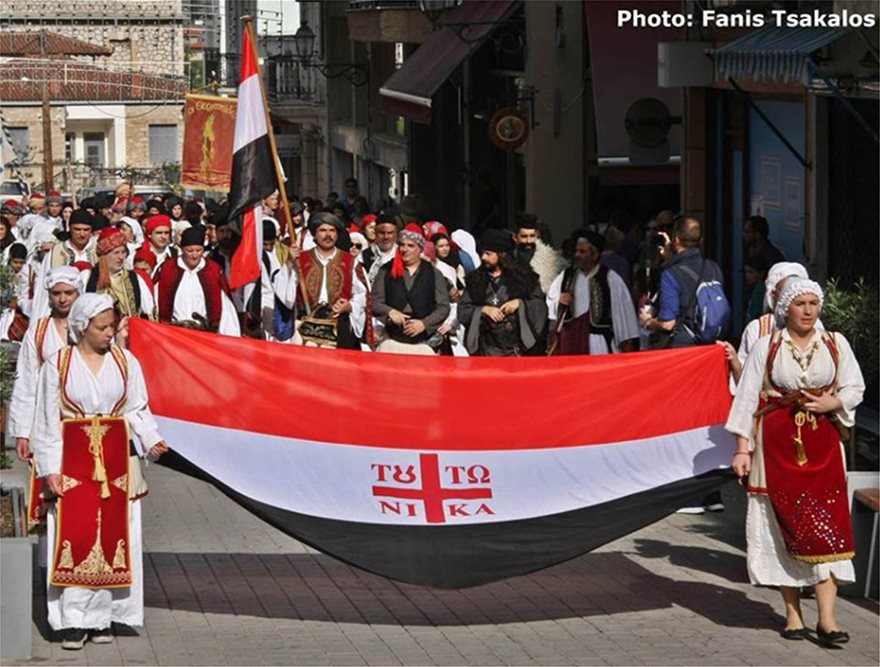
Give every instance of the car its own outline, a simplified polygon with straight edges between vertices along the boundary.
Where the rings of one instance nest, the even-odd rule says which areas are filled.
[[[25,182],[24,185],[25,191],[22,193],[21,185],[19,181],[15,179],[9,179],[7,180],[0,181],[0,201],[4,202],[10,200],[14,200],[20,204],[23,198],[30,195],[30,188]]]

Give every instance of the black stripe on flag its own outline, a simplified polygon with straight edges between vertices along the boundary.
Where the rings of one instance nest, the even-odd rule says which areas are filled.
[[[413,526],[354,522],[320,518],[288,511],[256,501],[235,491],[173,451],[159,460],[163,465],[210,483],[240,505],[268,523],[306,544],[351,565],[388,578],[411,584],[450,589],[472,587],[536,571],[572,559],[651,524],[718,489],[733,478],[730,469],[717,470],[590,507],[531,519],[455,526]]]
[[[238,225],[237,221],[244,211],[256,204],[269,195],[277,188],[269,138],[267,134],[263,134],[250,143],[246,144],[233,154],[232,175],[232,182],[229,197],[229,212],[228,219]]]

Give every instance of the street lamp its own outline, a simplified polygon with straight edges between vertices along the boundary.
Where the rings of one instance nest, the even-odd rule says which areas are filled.
[[[305,66],[314,53],[314,48],[316,36],[309,26],[307,21],[303,21],[294,36],[294,50]]]
[[[294,47],[297,57],[304,69],[314,68],[328,79],[344,77],[352,85],[358,87],[365,85],[369,82],[369,66],[365,63],[332,63],[318,64],[311,61],[315,55],[315,47],[316,35],[309,26],[307,21],[303,21],[294,36]]]
[[[432,24],[432,29],[436,31],[438,29],[439,19],[442,13],[447,10],[451,9],[461,4],[461,0],[419,0],[419,8],[425,15]]]
[[[514,33],[512,42],[509,34],[496,38],[492,38],[499,50],[509,54],[517,53],[525,47],[525,41],[522,34],[524,28],[522,20],[510,19],[491,21],[449,22],[440,20],[443,13],[462,4],[462,0],[419,0],[419,6],[420,10],[430,22],[434,32],[446,28],[451,29],[461,41],[469,45],[475,44],[482,41],[485,37],[486,30],[472,30],[476,28],[492,29],[504,26]]]

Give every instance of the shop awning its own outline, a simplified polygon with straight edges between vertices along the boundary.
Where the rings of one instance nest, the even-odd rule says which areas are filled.
[[[809,84],[812,77],[808,64],[812,53],[846,35],[850,29],[812,28],[781,28],[769,27],[750,34],[713,51],[717,80],[747,78],[776,82]]]
[[[379,89],[384,109],[388,112],[404,116],[414,121],[429,124],[431,117],[432,97],[453,72],[481,44],[494,28],[494,24],[506,16],[514,4],[514,0],[497,0],[491,1],[473,0],[463,3],[443,17],[441,23],[459,24],[455,27],[445,27],[431,34],[389,79]]]

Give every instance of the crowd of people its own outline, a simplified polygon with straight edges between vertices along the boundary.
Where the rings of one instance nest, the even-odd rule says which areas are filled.
[[[64,468],[79,457],[95,470],[91,480],[103,500],[114,498],[108,470],[114,456],[134,457],[121,490],[130,506],[126,523],[117,517],[116,531],[126,546],[120,558],[85,553],[60,540],[59,512],[48,503],[49,622],[64,633],[63,647],[80,649],[86,640],[111,642],[110,621],[138,625],[143,619],[139,500],[146,491],[138,461],[168,451],[150,412],[138,361],[125,350],[127,318],[140,317],[229,336],[248,336],[286,344],[417,355],[496,356],[605,354],[716,343],[725,348],[734,400],[727,428],[738,440],[732,466],[748,488],[748,570],[754,584],[780,586],[786,607],[785,639],[805,639],[800,588],[814,585],[819,609],[818,638],[834,645],[849,640],[833,617],[837,583],[854,579],[841,432],[852,425],[865,385],[848,342],[821,325],[822,290],[799,264],[785,261],[767,241],[766,224],[749,219],[752,266],[763,276],[760,304],[736,348],[725,340],[730,318],[720,267],[701,254],[702,228],[699,219],[663,212],[651,220],[641,240],[614,226],[576,229],[558,251],[547,240],[547,229],[534,215],[520,215],[515,230],[490,227],[478,237],[422,217],[411,198],[392,210],[372,214],[354,179],[347,179],[343,196],[296,200],[284,211],[277,192],[263,200],[261,278],[254,284],[231,291],[229,277],[240,231],[222,203],[169,197],[144,200],[123,183],[113,198],[95,197],[73,205],[55,193],[1,205],[0,252],[17,277],[16,295],[0,315],[0,338],[21,341],[8,429],[21,459],[32,460],[44,501],[67,496],[75,508],[79,484]],[[113,434],[113,419],[124,420],[135,437],[120,443],[110,438],[97,455],[94,436],[85,445],[64,427],[72,419]]]

